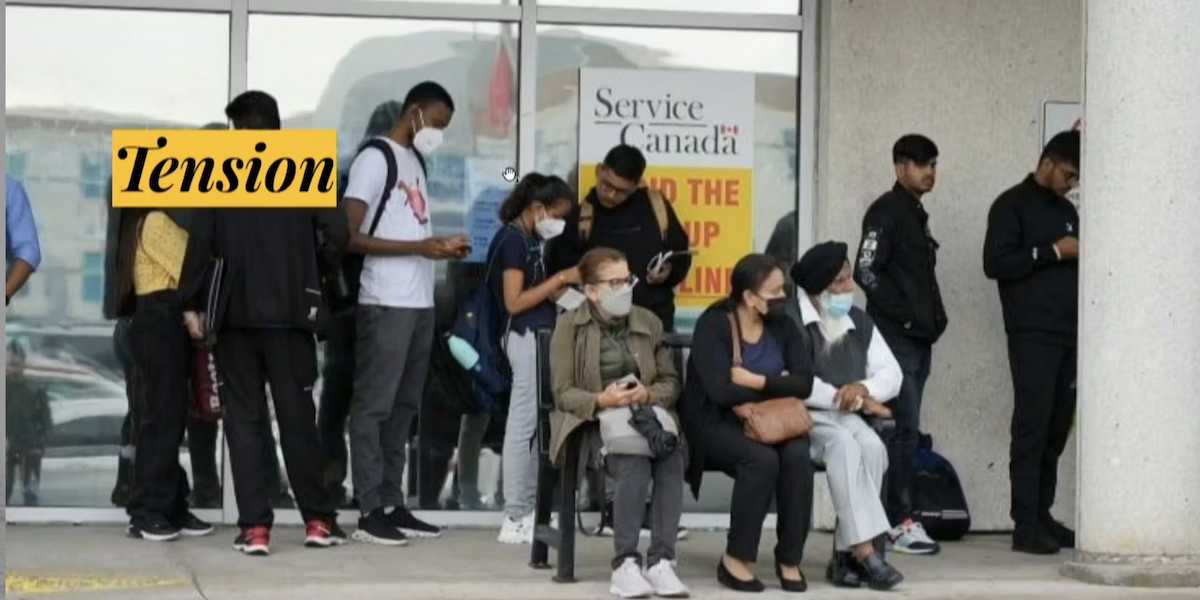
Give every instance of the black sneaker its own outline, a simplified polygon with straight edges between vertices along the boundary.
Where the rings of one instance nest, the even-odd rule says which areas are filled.
[[[187,537],[201,537],[211,534],[214,530],[214,526],[198,518],[196,515],[189,511],[181,521],[177,523],[181,534]]]
[[[172,541],[178,539],[181,534],[180,528],[173,525],[166,520],[157,518],[143,519],[132,519],[127,528],[127,536],[131,538],[157,542]]]
[[[1049,517],[1041,519],[1041,524],[1044,531],[1059,544],[1060,548],[1071,549],[1075,548],[1075,544],[1076,536],[1074,531],[1063,524]]]
[[[320,519],[313,519],[306,522],[305,546],[312,548],[325,548],[345,545],[348,539],[344,531],[334,522],[330,522]]]
[[[430,539],[442,536],[442,529],[436,526],[423,521],[414,516],[407,508],[398,505],[388,516],[388,521],[403,533],[410,537]]]
[[[391,522],[383,508],[379,508],[366,515],[360,517],[357,530],[353,533],[352,538],[357,541],[369,544],[388,546],[402,546],[407,545],[407,536]]]
[[[1014,551],[1038,555],[1050,555],[1057,554],[1061,548],[1059,543],[1038,524],[1018,524],[1014,532],[1012,547]]]

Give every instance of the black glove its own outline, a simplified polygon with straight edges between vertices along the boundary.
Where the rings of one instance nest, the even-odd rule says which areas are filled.
[[[676,451],[679,444],[678,436],[664,429],[658,419],[652,407],[637,404],[631,406],[631,417],[629,422],[632,428],[640,434],[647,440],[652,456],[656,458],[667,456]]]

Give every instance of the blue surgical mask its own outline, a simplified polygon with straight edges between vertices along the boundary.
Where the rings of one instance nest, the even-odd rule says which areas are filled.
[[[844,294],[826,294],[823,300],[824,308],[825,313],[832,317],[841,317],[847,315],[853,306],[854,297],[852,293]]]

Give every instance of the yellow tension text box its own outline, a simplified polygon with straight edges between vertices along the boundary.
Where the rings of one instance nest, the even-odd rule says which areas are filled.
[[[333,208],[337,201],[337,135],[332,129],[250,130],[112,130],[112,203],[113,207],[248,208],[273,208],[292,207]]]
[[[753,243],[752,219],[753,215],[753,170],[745,168],[684,167],[661,167],[647,166],[642,182],[648,187],[659,190],[672,205],[688,236],[690,249],[696,251],[688,277],[677,287],[676,306],[703,308],[729,294],[732,269],[736,262],[752,251]],[[581,201],[595,184],[595,164],[582,164],[580,168],[579,192]]]

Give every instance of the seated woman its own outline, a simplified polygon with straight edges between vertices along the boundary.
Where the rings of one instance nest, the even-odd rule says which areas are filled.
[[[814,374],[813,393],[807,401],[814,424],[811,436],[815,460],[824,464],[837,519],[835,556],[826,575],[836,586],[857,588],[864,583],[874,590],[891,590],[904,578],[876,552],[873,541],[891,528],[880,495],[888,463],[887,448],[859,413],[885,418],[892,416],[885,403],[898,395],[904,375],[884,339],[864,312],[853,306],[854,285],[845,242],[827,242],[811,248],[791,269],[792,279],[803,292],[798,299],[801,318],[813,344]]]
[[[680,394],[680,384],[669,349],[663,345],[663,326],[652,312],[632,305],[632,289],[636,283],[622,252],[599,247],[584,254],[578,267],[587,301],[559,317],[552,340],[550,362],[556,410],[551,417],[551,455],[557,464],[562,461],[564,443],[574,430],[590,421],[604,418],[605,411],[628,422],[628,414],[645,411],[657,417],[664,429],[679,429],[673,408]],[[613,446],[605,449],[605,465],[614,486],[614,557],[610,592],[621,598],[662,597],[687,597],[689,593],[672,568],[683,497],[684,455],[680,444],[643,453]],[[653,482],[651,540],[645,565],[637,548],[646,508],[645,498]]]
[[[730,524],[726,551],[717,569],[718,583],[735,591],[760,592],[766,587],[754,574],[763,522],[774,498],[778,513],[775,571],[785,591],[804,592],[808,587],[800,566],[811,518],[813,481],[809,439],[801,434],[772,445],[757,442],[746,434],[741,416],[765,400],[791,399],[796,403],[790,409],[805,416],[802,400],[811,394],[813,380],[810,348],[801,331],[787,315],[783,272],[773,258],[758,253],[741,259],[733,269],[730,296],[707,309],[696,324],[689,364],[690,375],[680,407],[692,452],[689,478],[697,494],[704,466],[719,469],[735,478],[730,511]],[[741,358],[740,367],[734,364],[735,347]]]

